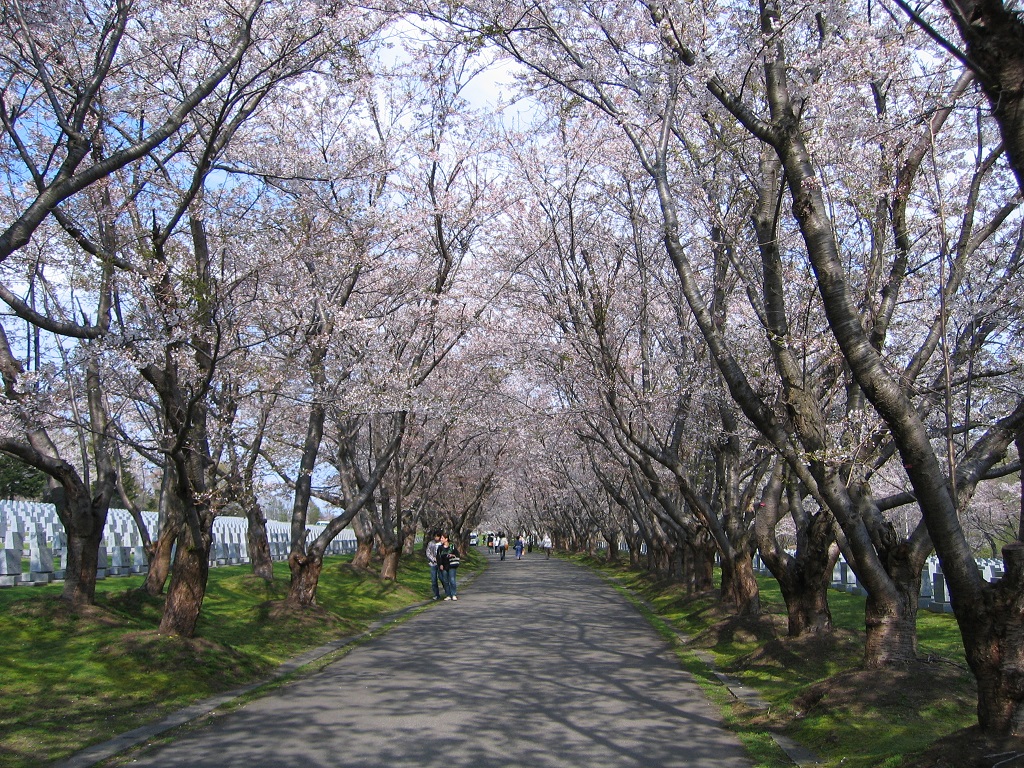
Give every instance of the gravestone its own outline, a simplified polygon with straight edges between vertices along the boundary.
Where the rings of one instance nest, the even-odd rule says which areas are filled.
[[[834,589],[839,589],[844,582],[844,569],[846,566],[845,560],[840,559],[834,564],[831,581],[831,587]]]
[[[147,573],[149,569],[148,559],[146,555],[145,548],[140,544],[133,547],[133,562],[131,568],[131,572],[135,574],[140,574]]]
[[[931,570],[927,565],[922,569],[921,582],[918,603],[918,608],[930,608],[933,602],[933,586]]]
[[[99,547],[97,562],[97,580],[101,580],[106,578],[108,574],[109,564],[109,559],[106,545],[101,543]]]
[[[933,603],[932,610],[939,612],[947,613],[952,612],[952,607],[949,602],[944,576],[940,570],[933,574]]]
[[[54,571],[52,551],[47,543],[44,531],[41,525],[37,525],[30,530],[28,539],[30,554],[30,567],[27,580],[35,584],[46,584],[54,579]]]
[[[131,573],[131,548],[124,545],[120,534],[114,533],[114,545],[110,548],[111,562],[109,571],[109,575],[114,576],[127,575]]]
[[[0,551],[0,586],[14,586],[21,580],[23,549],[23,541],[21,536],[14,527],[7,529],[3,542],[3,547]]]

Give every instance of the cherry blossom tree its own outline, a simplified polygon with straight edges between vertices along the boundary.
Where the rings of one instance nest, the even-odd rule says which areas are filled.
[[[362,541],[372,535],[384,560],[382,578],[394,579],[410,521],[403,461],[410,453],[400,452],[410,415],[418,406],[418,395],[463,340],[496,290],[483,268],[485,255],[476,237],[492,216],[497,198],[485,166],[486,145],[477,147],[463,131],[468,124],[461,92],[470,73],[460,62],[439,56],[413,76],[407,71],[369,78],[349,101],[321,91],[304,94],[318,106],[301,116],[303,130],[294,132],[293,143],[308,147],[318,167],[302,176],[279,173],[281,188],[296,199],[306,231],[289,245],[310,279],[303,303],[293,309],[304,336],[296,339],[294,359],[307,374],[293,398],[309,404],[304,418],[290,432],[301,457],[297,467],[287,460],[274,462],[280,475],[294,488],[291,604],[312,605],[326,546],[346,526],[353,522]],[[314,541],[305,541],[306,508],[313,495],[343,509]]]
[[[115,271],[133,268],[121,251],[116,220],[121,203],[107,183],[117,172],[135,167],[177,135],[184,142],[186,122],[239,68],[256,47],[258,20],[273,6],[259,2],[240,8],[223,6],[203,10],[214,23],[204,23],[182,10],[155,3],[143,8],[131,3],[79,4],[58,10],[14,2],[4,15],[2,82],[5,169],[10,183],[5,186],[0,252],[5,271],[0,296],[13,314],[31,324],[26,346],[27,358],[38,363],[54,352],[41,333],[95,340],[109,331]],[[38,422],[28,401],[35,394],[17,387],[18,366],[10,353],[4,362],[13,417],[5,438],[8,449],[49,473],[61,490],[57,505],[69,537],[69,574],[64,597],[75,604],[91,602],[95,575],[95,554],[116,480],[98,362],[85,362],[89,426],[76,417],[80,427],[95,436],[92,449],[98,481],[95,496],[90,488],[90,460],[84,455],[74,462],[60,457],[60,439],[46,433],[52,426]]]
[[[202,62],[226,68],[179,120],[186,131],[160,155],[144,157],[102,189],[100,212],[117,213],[118,219],[99,218],[98,231],[122,271],[110,284],[110,297],[99,306],[117,306],[117,336],[142,377],[152,386],[161,410],[159,446],[182,520],[177,530],[176,555],[161,630],[189,636],[194,632],[205,588],[213,519],[225,502],[217,493],[222,442],[213,427],[231,407],[215,374],[223,359],[237,352],[235,329],[242,327],[253,275],[230,246],[230,227],[211,229],[215,211],[225,212],[224,201],[238,202],[247,194],[237,186],[209,183],[216,162],[225,160],[231,140],[281,85],[305,76],[333,55],[345,34],[362,35],[372,19],[360,15],[358,20],[314,15],[289,23],[290,7],[258,3],[241,17],[242,33],[236,30],[237,11],[226,9],[221,30],[239,50],[226,58],[214,54]],[[62,228],[90,255],[100,254],[85,226],[72,230],[55,214]],[[201,55],[200,45],[183,57],[181,88],[188,93],[189,55]],[[116,240],[117,225],[133,236]],[[173,20],[189,29],[189,19],[181,14]],[[215,36],[208,45],[215,49],[222,41]],[[209,15],[203,29],[215,30]]]
[[[1019,13],[1000,0],[983,0],[975,2],[943,2],[945,10],[967,48],[961,52],[951,41],[951,35],[901,0],[896,3],[929,35],[974,73],[987,99],[1005,145],[1019,188],[1024,192],[1024,96],[1019,85],[1024,78],[1024,24]]]
[[[739,14],[656,3],[633,6],[632,13],[615,4],[589,3],[571,8],[482,4],[460,8],[451,20],[495,42],[534,72],[541,87],[555,85],[614,121],[632,145],[639,163],[655,182],[663,217],[664,242],[695,320],[735,401],[824,509],[828,508],[843,529],[841,543],[868,591],[866,662],[883,665],[915,655],[913,620],[921,565],[933,542],[947,571],[973,670],[980,680],[979,721],[989,731],[1015,730],[1020,698],[1011,681],[1022,649],[1013,639],[1014,596],[1019,594],[1012,548],[1004,550],[1010,576],[995,586],[982,583],[956,514],[982,480],[994,473],[1020,429],[1021,402],[1001,397],[986,401],[987,418],[963,451],[949,436],[971,422],[979,403],[972,396],[951,404],[984,379],[958,373],[977,363],[981,352],[999,357],[994,328],[1014,326],[1012,317],[973,307],[975,295],[999,296],[1016,273],[1015,259],[1001,258],[997,244],[1018,238],[1016,207],[997,145],[986,151],[987,126],[982,118],[975,127],[982,144],[960,187],[948,184],[971,125],[948,120],[939,105],[971,97],[942,64],[896,89],[897,75],[918,70],[927,41],[849,8],[839,15],[768,3]],[[719,242],[740,255],[750,233],[734,226],[721,226],[722,240],[690,214],[693,207],[681,193],[678,157],[706,157],[716,146],[765,192],[778,185],[769,229],[755,221],[761,290],[748,294],[773,356],[782,409],[762,397],[740,364],[699,279],[699,253],[712,255]],[[792,323],[783,324],[777,251],[785,249],[811,286],[808,315],[828,323],[819,363],[799,365],[812,346],[792,343]],[[902,482],[912,488],[924,523],[903,542],[880,511],[871,482]],[[911,277],[900,251],[904,229],[897,223],[908,186],[928,206],[914,208],[914,224],[929,235],[912,244],[919,273]],[[928,308],[925,333],[905,323],[897,334],[892,304],[902,295]],[[923,183],[914,166],[912,131],[926,132],[932,168]],[[989,288],[962,290],[968,263],[984,263]],[[713,195],[720,213],[731,187],[688,187],[697,200]],[[847,398],[840,410],[825,409],[830,382],[841,382]],[[890,211],[879,203],[878,185],[893,175],[906,185],[881,184],[894,220],[864,214]],[[841,153],[825,138],[844,137]],[[950,335],[949,325],[963,327],[964,334]],[[915,120],[923,108],[936,117]]]

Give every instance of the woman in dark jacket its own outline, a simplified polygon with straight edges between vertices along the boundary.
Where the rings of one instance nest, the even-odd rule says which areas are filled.
[[[446,594],[445,600],[457,601],[457,569],[460,562],[457,549],[451,543],[449,537],[442,533],[441,542],[436,554],[439,575]]]

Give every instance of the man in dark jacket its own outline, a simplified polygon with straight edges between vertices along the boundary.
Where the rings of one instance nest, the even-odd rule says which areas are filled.
[[[427,544],[426,551],[426,557],[430,566],[431,578],[432,600],[436,600],[440,599],[438,563],[437,558],[437,552],[441,544],[441,531],[435,529],[431,534],[432,540]]]

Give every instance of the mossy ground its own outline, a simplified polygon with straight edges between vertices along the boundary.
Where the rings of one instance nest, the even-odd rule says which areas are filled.
[[[686,641],[676,641],[681,661],[701,679],[710,696],[724,708],[727,721],[748,744],[761,767],[789,764],[764,737],[769,732],[783,733],[817,754],[827,768],[983,768],[1024,766],[1024,739],[984,739],[976,730],[976,684],[966,665],[960,633],[952,616],[921,611],[918,622],[918,661],[895,668],[872,670],[864,669],[864,598],[835,591],[828,596],[836,631],[824,636],[787,638],[785,608],[777,583],[772,578],[759,578],[763,615],[737,618],[719,605],[716,593],[688,594],[680,584],[656,580],[639,570],[582,557],[582,562],[599,569],[648,606],[657,621],[665,622]],[[697,654],[712,654],[716,668],[756,690],[769,705],[767,709],[752,709],[723,692],[716,677],[698,672],[705,665]]]
[[[354,570],[344,558],[328,558],[322,571],[315,610],[296,611],[283,605],[289,578],[287,564],[275,564],[275,580],[269,583],[253,576],[248,565],[212,569],[196,637],[187,639],[157,633],[163,601],[140,592],[142,577],[111,578],[98,583],[96,605],[73,612],[59,599],[61,585],[0,591],[0,657],[4,660],[0,682],[0,767],[26,768],[58,761],[89,745],[156,720],[192,702],[266,678],[274,668],[295,655],[338,638],[359,634],[378,618],[429,597],[429,571],[420,555],[403,561],[397,582],[382,582],[376,572]],[[471,558],[463,567],[472,570],[476,565]]]

